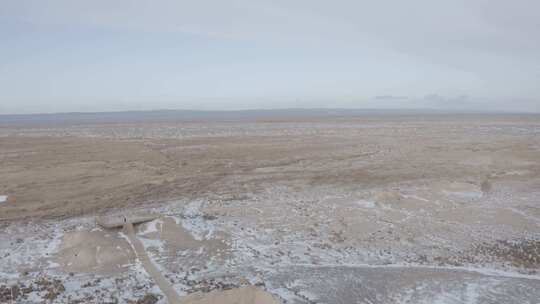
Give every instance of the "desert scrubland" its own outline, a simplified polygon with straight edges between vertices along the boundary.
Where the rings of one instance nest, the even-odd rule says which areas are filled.
[[[98,216],[150,213],[156,218],[133,227],[150,259],[186,303],[211,303],[212,299],[196,297],[223,291],[222,299],[244,292],[263,301],[291,303],[537,303],[540,298],[540,115],[465,114],[394,114],[382,115],[215,120],[65,124],[1,125],[0,130],[0,196],[6,196],[0,204],[0,303],[22,303],[166,303],[167,298],[142,266],[123,229],[105,229],[95,223]]]

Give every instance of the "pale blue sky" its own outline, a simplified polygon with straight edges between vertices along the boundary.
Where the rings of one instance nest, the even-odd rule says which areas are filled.
[[[481,110],[540,111],[540,2],[534,0],[510,1],[457,0],[453,1],[320,1],[316,0],[232,1],[140,1],[0,0],[0,113],[19,113],[164,109],[229,109],[298,107],[409,108],[419,107]]]

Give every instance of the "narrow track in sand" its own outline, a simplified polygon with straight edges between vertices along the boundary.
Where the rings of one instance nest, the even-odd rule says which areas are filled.
[[[149,257],[145,250],[143,245],[140,241],[135,234],[133,225],[131,222],[127,222],[124,226],[123,229],[128,238],[135,253],[137,257],[143,266],[146,271],[153,279],[163,293],[166,297],[169,304],[177,304],[181,303],[181,298],[172,286],[157,268]]]

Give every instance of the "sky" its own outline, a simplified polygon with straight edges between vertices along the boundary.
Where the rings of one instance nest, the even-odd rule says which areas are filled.
[[[243,0],[239,1],[127,0],[0,0],[0,114],[25,113],[175,109],[223,110],[275,108],[420,108],[525,112],[540,112],[540,0],[411,0],[407,1],[317,0]]]

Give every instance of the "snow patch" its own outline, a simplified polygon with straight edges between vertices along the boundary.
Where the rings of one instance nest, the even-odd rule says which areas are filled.
[[[159,228],[158,230],[158,225],[159,223],[161,228],[163,223],[164,222],[160,219],[157,219],[141,225],[141,230],[138,232],[142,235],[146,235],[150,233],[154,233],[161,232]]]
[[[442,191],[445,195],[450,196],[458,197],[466,199],[478,199],[482,197],[483,195],[484,194],[480,191],[452,191],[444,190]]]
[[[183,211],[183,215],[181,221],[182,227],[190,232],[196,240],[202,240],[211,238],[215,230],[214,224],[210,223],[203,218],[203,214],[201,208],[202,202],[198,201],[194,201],[185,206]]]
[[[148,252],[150,248],[153,248],[157,250],[161,253],[165,251],[165,245],[163,241],[159,239],[151,239],[143,237],[142,237],[137,238],[140,240],[144,247],[147,252]]]
[[[403,194],[402,196],[407,199],[412,199],[425,202],[429,202],[429,200],[425,198],[415,195],[409,195]]]
[[[363,208],[375,208],[376,206],[375,202],[371,201],[364,200],[360,200],[356,202],[357,204],[358,205]]]
[[[8,196],[6,195],[0,195],[0,203],[6,202],[8,198]]]

